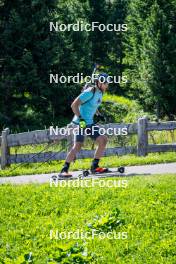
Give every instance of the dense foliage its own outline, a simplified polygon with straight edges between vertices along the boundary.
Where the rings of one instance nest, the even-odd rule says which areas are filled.
[[[176,92],[175,88],[176,84],[176,36],[176,26],[175,22],[176,12],[176,2],[171,0],[159,0],[155,1],[151,0],[144,1],[140,0],[135,0],[130,2],[128,7],[127,22],[130,29],[126,37],[126,47],[124,63],[127,63],[126,71],[131,81],[130,85],[128,87],[133,95],[139,100],[145,110],[155,113],[159,117],[164,117],[166,116],[170,119],[174,119],[174,115],[176,114],[176,109],[173,102],[176,100]]]
[[[162,118],[174,119],[176,112],[175,104],[176,98],[176,92],[175,88],[176,82],[176,26],[175,22],[176,12],[176,2],[172,0],[131,0],[97,1],[87,0],[83,1],[79,0],[24,0],[0,0],[0,7],[0,128],[9,127],[14,130],[42,129],[52,124],[61,126],[67,123],[72,116],[70,104],[76,96],[80,93],[82,84],[65,83],[51,84],[49,80],[49,73],[69,76],[79,73],[90,74],[94,62],[99,62],[104,66],[103,71],[121,77],[127,75],[128,82],[110,85],[110,94],[120,94],[139,101],[142,106],[143,110]],[[71,31],[65,32],[50,32],[49,25],[50,21],[62,24],[76,23],[78,20],[84,24],[97,21],[104,24],[127,24],[128,32],[101,32],[97,30],[90,32],[83,31],[75,32]]]

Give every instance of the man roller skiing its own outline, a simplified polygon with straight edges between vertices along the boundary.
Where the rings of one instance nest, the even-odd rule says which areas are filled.
[[[84,134],[80,131],[85,131],[85,130],[89,131],[89,137],[94,140],[97,144],[97,146],[91,166],[91,173],[103,173],[108,171],[108,169],[99,167],[99,162],[103,154],[106,147],[107,141],[107,136],[103,135],[100,135],[99,131],[99,127],[94,125],[93,119],[95,114],[96,114],[101,103],[104,92],[108,89],[109,76],[105,73],[101,73],[95,80],[95,86],[90,86],[79,95],[74,101],[71,106],[72,110],[75,115],[72,121],[72,124],[79,126],[79,133],[75,136],[74,141],[74,145],[71,149],[66,158],[65,164],[64,165],[59,176],[63,178],[69,178],[73,176],[68,172],[70,165],[75,159],[76,155],[81,149],[83,145],[84,139]]]

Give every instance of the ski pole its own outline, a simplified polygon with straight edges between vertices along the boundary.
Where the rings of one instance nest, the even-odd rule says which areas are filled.
[[[91,81],[93,79],[94,75],[96,72],[99,66],[99,65],[95,63],[94,66],[91,77]],[[89,82],[88,84],[88,80],[84,86],[83,91],[87,89]]]

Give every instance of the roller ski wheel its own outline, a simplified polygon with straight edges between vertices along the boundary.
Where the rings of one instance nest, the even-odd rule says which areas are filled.
[[[123,174],[125,172],[125,168],[123,167],[119,167],[118,170],[119,173]]]
[[[57,175],[54,175],[50,177],[53,179],[51,180],[55,181],[59,178],[58,177]]]
[[[84,170],[83,173],[83,177],[88,177],[90,173],[89,170]]]

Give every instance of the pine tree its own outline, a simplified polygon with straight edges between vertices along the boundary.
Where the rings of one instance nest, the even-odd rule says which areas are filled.
[[[127,87],[133,97],[138,99],[145,110],[158,115],[161,117],[167,116],[171,120],[176,113],[175,108],[175,84],[176,80],[174,72],[175,72],[176,62],[174,54],[176,45],[174,17],[176,16],[174,1],[159,0],[154,2],[149,0],[145,2],[137,0],[130,3],[129,10],[130,14],[128,15],[127,20],[129,23],[130,32],[127,34],[125,56],[124,62],[128,65],[126,71],[131,81]]]
[[[54,33],[49,31],[49,22],[70,23],[76,23],[77,19],[81,19],[86,20],[84,12],[85,5],[81,6],[80,1],[70,1],[44,0],[31,0],[23,1],[17,0],[13,1],[4,0],[4,4],[0,7],[1,17],[0,34],[1,32],[1,40],[0,44],[1,50],[0,58],[4,59],[4,65],[1,73],[0,88],[1,115],[0,117],[1,127],[6,126],[20,130],[37,129],[53,124],[62,125],[66,122],[65,113],[67,113],[67,117],[71,119],[71,114],[70,104],[75,96],[79,93],[81,89],[78,85],[72,84],[49,84],[49,73],[56,73],[66,75],[74,75],[78,72],[82,72],[89,71],[91,63],[87,63],[90,57],[90,53],[87,32],[58,32]]]
[[[124,0],[118,0],[112,2],[111,7],[109,10],[109,14],[108,23],[111,24],[116,24],[117,26],[120,30],[116,32],[109,32],[108,37],[108,46],[107,50],[108,62],[110,73],[113,76],[115,76],[122,79],[124,68],[123,60],[124,56],[124,46],[125,34],[127,33],[128,29],[128,24],[127,27],[127,31],[122,31],[123,24],[126,24],[125,20],[126,16],[127,10],[128,1]],[[110,87],[110,91],[117,94],[121,93],[122,95],[123,91],[122,86],[123,86],[119,78],[119,83],[117,84],[112,84]]]
[[[140,84],[142,89],[141,98],[146,110],[153,112],[153,109],[160,117],[164,117],[166,114],[171,120],[176,112],[175,108],[176,92],[175,88],[176,82],[176,78],[174,73],[176,69],[176,60],[174,55],[176,51],[176,42],[175,37],[172,31],[172,27],[167,17],[167,13],[162,10],[156,1],[152,6],[150,15],[147,19],[144,26],[142,42],[141,53],[141,57]]]

